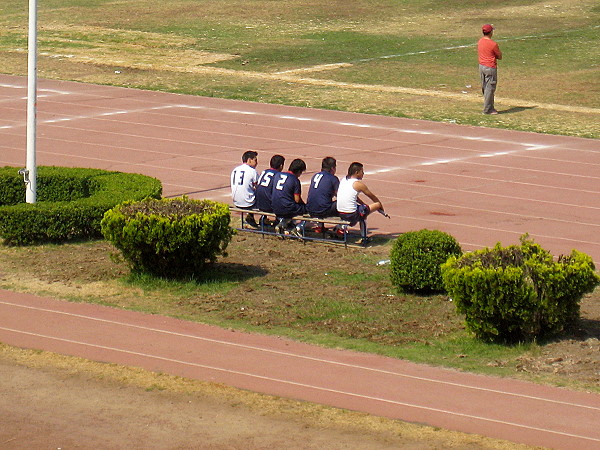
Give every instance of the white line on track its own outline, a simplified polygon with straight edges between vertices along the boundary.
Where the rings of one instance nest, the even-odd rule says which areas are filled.
[[[366,124],[357,122],[334,121],[323,119],[317,119],[312,117],[289,115],[266,113],[245,110],[217,108],[200,105],[179,104],[163,105],[155,107],[139,108],[126,111],[125,112],[134,113],[164,109],[181,108],[196,110],[214,111],[238,115],[250,115],[289,120],[318,122],[333,125],[338,125],[361,128],[368,128],[379,130],[411,134],[428,135],[434,135],[449,138],[471,140],[475,140],[483,142],[496,142],[516,145],[529,146],[537,145],[500,139],[481,137],[475,137],[422,130],[400,128]],[[93,114],[89,115],[72,116],[69,120],[77,120],[93,118],[101,116],[101,114]],[[66,91],[48,90],[49,91],[66,95],[71,93]],[[123,114],[124,112],[109,112],[103,115]],[[0,84],[0,86],[18,88],[18,86],[6,85]],[[43,120],[38,123],[45,123]],[[24,122],[22,126],[27,125]]]
[[[343,395],[390,404],[450,415],[476,420],[510,426],[522,429],[548,433],[551,434],[596,442],[600,442],[600,439],[538,427],[529,426],[517,423],[505,421],[461,413],[454,411],[428,407],[405,402],[401,402],[383,398],[358,394],[351,392],[327,388],[319,386],[270,377],[239,371],[227,369],[159,356],[112,347],[104,346],[78,341],[34,333],[25,332],[8,328],[0,327],[0,329],[11,332],[84,346],[106,350],[119,352],[132,355],[195,367],[238,375],[306,388],[319,391]]]
[[[276,350],[250,345],[215,339],[189,334],[132,324],[124,322],[99,318],[91,316],[19,304],[0,300],[0,304],[9,306],[71,317],[148,331],[152,332],[214,343],[216,344],[229,346],[306,360],[352,368],[422,381],[480,391],[489,392],[510,396],[530,399],[539,401],[600,411],[600,407],[585,405],[577,403],[560,401],[541,397],[522,394],[486,388],[458,383],[411,375],[380,369],[319,358],[307,356],[295,353]]]
[[[459,158],[431,160],[411,165],[398,168],[399,169],[405,169],[411,166],[426,165],[434,165],[447,164],[455,162],[461,162],[476,157],[489,158],[497,156],[517,155],[525,151],[538,150],[549,148],[549,146],[543,145],[517,142],[498,139],[484,138],[480,138],[479,141],[486,142],[505,143],[522,146],[517,150],[486,153],[482,154],[476,153],[476,155]],[[99,118],[124,114],[163,110],[175,107],[188,107],[181,105],[173,106],[167,105],[160,107],[143,108],[126,111],[122,110],[107,112],[56,119],[51,119],[44,121],[37,121],[40,123],[48,123],[52,124],[69,121],[93,118]],[[465,137],[451,134],[433,133],[428,131],[410,130],[391,127],[372,126],[358,123],[327,121],[320,121],[336,125],[363,127],[367,126],[371,128],[402,133],[430,135],[435,134],[435,135],[450,138],[460,139]],[[118,134],[126,136],[146,138],[148,136],[130,133],[119,133],[109,132],[112,134]],[[280,139],[278,140],[282,142],[306,145],[311,145],[305,142]],[[295,121],[297,118],[293,116],[288,116],[266,115],[267,116],[288,119],[293,118]],[[6,129],[17,128],[24,125],[1,126],[0,129]],[[344,149],[344,147],[333,145],[321,145],[321,147],[325,147],[329,146],[337,150]],[[369,138],[373,140],[386,141],[386,139],[376,138]],[[401,142],[390,140],[389,141],[401,146]],[[233,110],[225,110],[225,112],[230,112],[239,113],[239,111]],[[155,137],[151,139],[172,140],[174,139],[158,138]],[[477,152],[476,151],[458,148],[461,150],[466,151]],[[193,109],[203,108],[205,107],[189,107]],[[195,131],[191,129],[179,128],[184,130]],[[137,125],[146,125],[142,123],[134,123]],[[197,143],[194,141],[184,141],[190,143]],[[398,152],[391,152],[395,155],[398,156]],[[302,118],[299,120],[314,120]],[[346,148],[349,150],[357,150],[353,148]],[[162,127],[159,125],[152,125],[155,127]],[[385,153],[380,151],[372,151],[379,153]],[[433,144],[421,144],[430,146]],[[444,148],[451,148],[445,145]],[[391,171],[387,167],[386,171]]]

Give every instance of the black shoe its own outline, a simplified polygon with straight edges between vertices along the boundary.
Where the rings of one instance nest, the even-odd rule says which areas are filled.
[[[257,224],[253,216],[247,216],[244,222],[247,225],[253,228],[258,228],[260,227],[258,223]]]

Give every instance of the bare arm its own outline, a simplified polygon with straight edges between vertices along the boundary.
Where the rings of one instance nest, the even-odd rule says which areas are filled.
[[[376,195],[361,181],[355,181],[353,184],[354,189],[358,192],[363,194],[369,198],[374,204],[378,204],[380,206],[375,209],[383,209],[383,207],[382,203]]]

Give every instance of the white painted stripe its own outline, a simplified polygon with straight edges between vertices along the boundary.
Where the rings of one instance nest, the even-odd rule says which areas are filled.
[[[600,411],[600,407],[581,404],[510,392],[436,379],[405,374],[403,373],[336,361],[327,359],[312,357],[304,355],[261,347],[216,339],[144,326],[79,314],[25,305],[0,300],[0,304],[25,309],[72,317],[98,322],[105,323],[169,335],[203,341],[212,343],[279,355],[289,357],[319,362],[323,363],[352,368],[422,381],[480,391],[487,392],[539,401]]]
[[[0,327],[0,329],[11,332],[79,345],[128,354],[195,367],[238,375],[306,388],[315,390],[375,401],[429,411],[487,422],[500,424],[535,431],[596,442],[600,442],[597,438],[558,431],[545,428],[536,427],[485,417],[461,413],[453,411],[423,406],[411,403],[396,401],[379,397],[357,394],[352,392],[344,391],[303,383],[295,382],[283,379],[258,375],[256,374],[206,365],[180,360],[142,353],[114,347],[104,346],[83,342],[34,333],[24,332],[8,328]]]

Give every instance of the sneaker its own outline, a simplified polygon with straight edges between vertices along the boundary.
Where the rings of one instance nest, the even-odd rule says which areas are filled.
[[[365,247],[370,243],[372,239],[369,237],[365,237],[360,239],[357,241],[357,244]]]
[[[245,219],[244,223],[253,228],[259,228],[259,226],[256,222],[253,216],[247,215]]]
[[[304,236],[305,224],[307,223],[304,221],[302,221],[297,224],[290,230],[290,234],[291,234],[295,236],[303,238]]]
[[[315,233],[319,234],[323,234],[328,230],[324,227],[323,227],[318,226],[314,227],[312,231]]]
[[[329,230],[327,231],[329,235],[338,240],[344,240],[346,235],[346,230],[341,227],[336,227],[333,228],[335,229]]]
[[[281,235],[288,234],[290,233],[287,230],[288,225],[290,224],[290,220],[288,219],[280,219],[275,226],[275,232]]]

